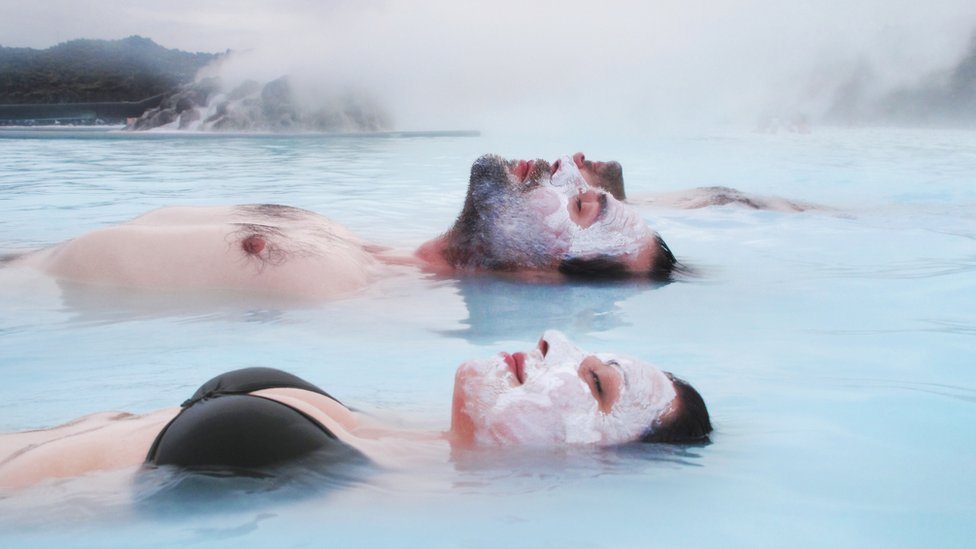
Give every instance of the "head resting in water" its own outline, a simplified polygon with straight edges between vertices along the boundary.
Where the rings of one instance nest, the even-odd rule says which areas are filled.
[[[705,441],[712,429],[707,409],[700,394],[687,383],[641,360],[611,353],[590,353],[575,347],[560,331],[548,330],[535,348],[525,353],[503,354],[489,359],[467,361],[458,368],[455,379],[451,433],[459,442],[480,445],[523,445],[552,446],[566,444],[614,445],[638,441],[647,442],[692,443]]]
[[[559,272],[567,276],[589,278],[647,277],[657,281],[669,281],[678,263],[663,239],[651,229],[634,208],[620,201],[604,188],[613,188],[615,181],[619,183],[619,195],[623,195],[622,179],[612,167],[613,163],[602,165],[599,176],[580,153],[573,157],[565,156],[552,164],[542,160],[507,160],[495,155],[481,156],[472,166],[467,196],[461,214],[446,235],[443,257],[454,268],[464,270]]]

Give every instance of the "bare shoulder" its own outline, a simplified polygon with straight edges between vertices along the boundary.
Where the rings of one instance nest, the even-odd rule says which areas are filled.
[[[92,414],[52,428],[11,433],[0,435],[0,488],[13,489],[22,488],[50,478],[75,476],[95,471],[134,466],[142,462],[155,436],[170,419],[178,413],[178,408],[169,408],[142,415],[119,412],[108,412]]]

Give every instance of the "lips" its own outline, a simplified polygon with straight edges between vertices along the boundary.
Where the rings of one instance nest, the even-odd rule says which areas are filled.
[[[520,180],[518,181],[524,181],[530,172],[533,166],[534,161],[519,160],[516,164],[513,170],[513,174]]]
[[[521,352],[517,352],[513,354],[503,352],[500,354],[506,364],[517,380],[518,384],[524,384],[525,380],[525,353]]]

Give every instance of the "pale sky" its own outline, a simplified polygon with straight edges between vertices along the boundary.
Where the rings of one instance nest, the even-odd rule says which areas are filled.
[[[870,66],[874,79],[890,86],[909,83],[957,61],[976,27],[976,0],[725,0],[589,1],[339,0],[132,0],[122,2],[91,0],[0,0],[0,45],[43,48],[74,38],[118,39],[138,33],[166,47],[194,51],[221,52],[227,49],[252,52],[232,69],[241,74],[271,77],[297,72],[312,80],[350,83],[373,89],[409,120],[442,115],[468,124],[487,124],[499,110],[525,124],[546,123],[556,114],[568,120],[573,112],[595,124],[646,124],[707,114],[711,118],[778,109],[817,109],[826,90],[859,66]]]

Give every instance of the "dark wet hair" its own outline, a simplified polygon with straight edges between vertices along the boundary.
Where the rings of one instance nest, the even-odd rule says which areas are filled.
[[[636,275],[629,271],[625,263],[614,256],[604,254],[586,258],[575,257],[563,259],[559,264],[558,269],[561,274],[582,279],[607,280],[632,278]],[[666,243],[658,234],[654,238],[659,250],[655,255],[650,268],[646,274],[649,279],[655,282],[671,282],[675,273],[683,271],[683,267],[677,260]]]
[[[704,401],[700,394],[691,385],[667,372],[664,373],[672,380],[676,393],[672,410],[662,419],[656,419],[646,432],[639,438],[639,442],[676,443],[680,444],[708,442],[708,435],[712,430],[708,412]]]
[[[455,222],[447,233],[447,245],[444,251],[444,257],[453,267],[468,268],[485,268],[491,270],[512,271],[517,269],[517,264],[498,257],[493,252],[491,227],[497,222],[497,212],[494,207],[498,201],[497,197],[506,195],[505,191],[510,184],[508,178],[504,159],[496,155],[487,154],[480,157],[472,164],[465,201]]]
[[[625,264],[612,256],[608,255],[600,255],[595,257],[585,258],[576,257],[564,259],[559,263],[558,271],[567,276],[585,279],[593,279],[608,280],[629,278],[633,276],[628,270]]]
[[[655,256],[648,274],[649,278],[654,281],[661,282],[670,282],[676,270],[678,270],[680,265],[672,252],[663,239],[659,235],[655,235],[655,241],[658,246],[658,252]]]

